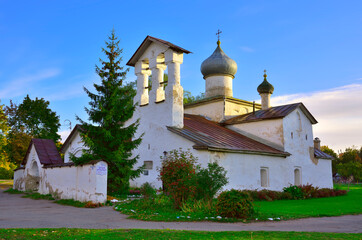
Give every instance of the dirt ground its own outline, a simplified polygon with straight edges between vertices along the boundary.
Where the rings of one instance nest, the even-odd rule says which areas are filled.
[[[21,198],[22,194],[8,194],[0,190],[0,228],[79,228],[102,229],[115,229],[119,228],[126,229],[164,229],[187,230],[216,231],[294,231],[317,232],[329,232],[358,233],[362,233],[362,215],[349,215],[337,217],[310,218],[276,222],[239,223],[196,222],[150,222],[128,219],[127,216],[113,210],[112,207],[91,208],[77,208],[70,206],[59,205],[47,200],[35,200],[27,198]]]

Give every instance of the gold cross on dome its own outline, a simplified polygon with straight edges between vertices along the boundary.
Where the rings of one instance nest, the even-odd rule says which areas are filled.
[[[220,34],[223,32],[219,30],[221,29],[218,29],[218,32],[215,34],[218,35],[218,40],[220,40]]]

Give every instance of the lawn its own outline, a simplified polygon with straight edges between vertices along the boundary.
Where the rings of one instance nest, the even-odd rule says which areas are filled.
[[[362,185],[353,185],[349,187],[349,191],[347,195],[335,197],[311,199],[303,200],[282,200],[270,202],[264,201],[260,201],[254,203],[259,209],[261,218],[280,217],[283,219],[299,218],[312,217],[335,216],[351,214],[362,214]],[[339,185],[338,188],[343,189],[347,189],[347,185]]]
[[[335,216],[351,214],[362,214],[362,185],[353,185],[349,187],[349,191],[347,195],[335,197],[309,199],[307,200],[290,200],[266,201],[255,201],[254,203],[257,209],[257,214],[247,221],[252,221],[271,220],[282,220],[312,217]],[[171,203],[164,199],[157,197],[155,201],[148,203],[142,200],[137,200],[126,203],[121,203],[115,206],[115,209],[125,214],[130,215],[130,218],[153,221],[215,221],[232,222],[237,220],[233,219],[219,218],[214,210],[206,211],[202,209],[196,212],[178,211],[173,208]],[[347,189],[347,185],[338,185],[338,189]]]
[[[89,229],[0,229],[0,239],[82,239],[162,239],[171,239],[175,240],[180,239],[256,239],[319,239],[362,239],[362,234],[330,233],[282,232],[265,232],[261,231],[253,232],[244,231],[236,232],[217,232],[195,231],[158,230],[147,230],[125,229],[99,230]]]

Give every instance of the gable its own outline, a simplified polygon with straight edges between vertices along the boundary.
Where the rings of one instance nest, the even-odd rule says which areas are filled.
[[[29,157],[30,152],[33,146],[41,164],[47,165],[48,164],[56,164],[63,163],[63,162],[55,144],[53,140],[47,139],[32,139],[30,143],[26,154],[22,162],[22,165],[26,165],[26,163]]]

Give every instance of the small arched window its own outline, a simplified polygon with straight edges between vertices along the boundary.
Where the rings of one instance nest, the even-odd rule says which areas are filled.
[[[298,127],[297,131],[300,132],[302,131],[302,126],[301,117],[299,112],[297,112],[298,123]]]
[[[269,185],[269,179],[268,172],[268,168],[262,167],[260,170],[260,179],[261,187],[268,187]]]
[[[301,170],[298,166],[298,168],[295,168],[294,171],[294,185],[298,186],[302,184],[301,177]]]

